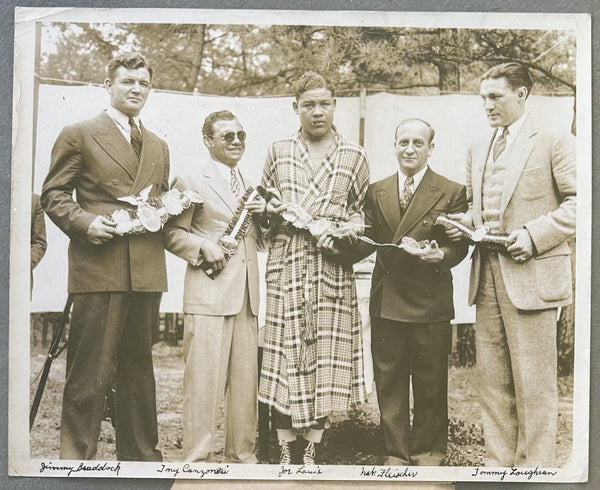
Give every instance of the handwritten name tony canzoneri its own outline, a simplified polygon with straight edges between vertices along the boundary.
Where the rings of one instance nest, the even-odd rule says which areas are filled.
[[[187,463],[182,465],[171,465],[161,464],[159,468],[155,471],[158,473],[162,473],[167,475],[170,477],[177,477],[181,474],[190,477],[192,476],[202,478],[209,476],[221,476],[229,474],[229,465],[220,466],[215,468],[198,468]]]
[[[44,473],[46,471],[51,471],[65,473],[67,477],[73,474],[77,474],[89,472],[96,472],[113,474],[118,477],[121,467],[121,462],[109,463],[80,463],[76,465],[58,464],[41,462],[40,467],[40,473]]]

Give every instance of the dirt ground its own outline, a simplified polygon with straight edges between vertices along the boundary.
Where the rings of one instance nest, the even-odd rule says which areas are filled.
[[[381,464],[385,456],[375,393],[373,391],[366,406],[359,407],[348,414],[335,415],[333,426],[325,433],[318,457],[321,464]],[[473,368],[461,368],[451,367],[449,374],[449,440],[448,453],[445,463],[450,466],[480,466],[483,462],[483,439]],[[183,366],[182,349],[160,342],[154,346],[154,361],[157,391],[157,403],[159,430],[159,446],[165,461],[182,461],[182,430],[181,423]],[[53,364],[36,420],[30,435],[31,453],[32,458],[59,458],[60,413],[65,371],[65,354],[63,353]],[[559,467],[569,460],[572,444],[572,376],[559,379],[559,428],[557,440],[557,455]],[[115,460],[114,431],[109,421],[103,422],[98,449],[98,459]],[[42,368],[44,356],[38,355],[31,358],[31,395],[32,399],[37,385],[36,376]],[[274,434],[270,433],[268,454],[259,453],[260,462],[278,463],[278,454]]]

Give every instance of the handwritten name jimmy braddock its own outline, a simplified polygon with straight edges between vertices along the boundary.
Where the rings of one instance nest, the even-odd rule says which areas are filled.
[[[66,476],[70,476],[74,473],[87,472],[93,472],[114,473],[117,477],[121,469],[121,462],[116,462],[115,464],[109,463],[101,463],[91,464],[79,463],[79,465],[66,465],[62,464],[58,465],[51,462],[46,463],[42,462],[40,465],[40,473],[44,473],[44,471],[55,471],[66,472]]]
[[[368,468],[363,466],[361,469],[361,476],[373,477],[386,479],[407,478],[414,478],[418,475],[418,471],[411,471],[407,468],[399,469],[393,469],[390,467],[382,468],[372,467]]]

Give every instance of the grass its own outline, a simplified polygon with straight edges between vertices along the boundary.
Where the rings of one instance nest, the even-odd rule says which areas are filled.
[[[346,414],[336,414],[332,427],[326,431],[319,452],[319,462],[326,464],[376,465],[382,463],[385,455],[379,423],[376,396],[373,391],[367,404],[357,408]],[[451,367],[449,371],[449,434],[448,453],[445,464],[452,466],[478,466],[483,464],[483,438],[477,394],[474,383],[474,368],[463,368]],[[157,391],[157,406],[159,429],[159,446],[165,461],[181,461],[183,456],[181,418],[183,374],[182,348],[161,342],[154,346],[154,363]],[[53,363],[35,424],[30,435],[31,458],[53,459],[59,457],[60,413],[65,370],[65,353]],[[557,455],[559,467],[564,465],[570,457],[572,442],[572,377],[559,378],[559,427],[557,441]],[[115,460],[114,431],[109,421],[103,422],[98,447],[98,459]],[[270,435],[268,454],[258,454],[262,462],[278,463],[278,450],[273,431]],[[32,378],[38,373],[44,362],[43,354],[31,357],[31,368]],[[31,385],[32,398],[38,382]],[[222,442],[222,427],[220,427],[218,442]]]

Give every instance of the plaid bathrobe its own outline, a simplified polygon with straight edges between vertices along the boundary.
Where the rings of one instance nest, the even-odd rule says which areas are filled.
[[[366,401],[362,349],[362,325],[358,307],[354,274],[351,268],[338,265],[327,258],[316,248],[316,240],[307,230],[300,230],[283,221],[273,228],[266,273],[267,295],[265,336],[259,394],[259,399],[291,417],[294,428],[306,428],[335,411],[347,411],[350,407]],[[368,162],[364,150],[336,133],[335,140],[321,165],[313,171],[306,144],[299,131],[291,137],[274,143],[270,148],[263,175],[262,186],[280,189],[283,201],[300,204],[314,218],[345,221],[352,217],[362,217],[362,206],[369,182]]]

